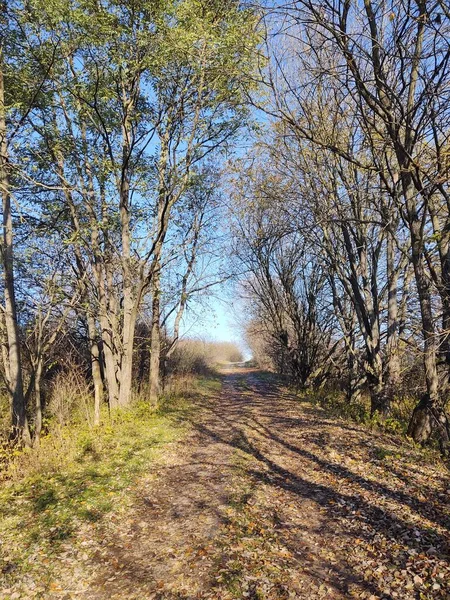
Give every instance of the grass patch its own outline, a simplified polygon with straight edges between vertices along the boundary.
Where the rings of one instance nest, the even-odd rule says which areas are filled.
[[[383,447],[375,447],[373,451],[374,458],[381,461],[395,461],[400,460],[404,457],[400,452],[390,449]]]
[[[370,418],[370,403],[368,398],[363,397],[360,402],[348,403],[346,396],[342,392],[329,390],[321,390],[320,392],[313,389],[310,389],[305,392],[300,392],[300,398],[306,400],[314,405],[318,405],[325,409],[330,415],[346,419],[361,424],[369,424]]]
[[[56,427],[43,438],[39,450],[25,450],[9,464],[8,471],[3,473],[2,488],[0,492],[0,535],[1,545],[0,570],[8,589],[25,576],[46,573],[46,579],[51,580],[53,558],[66,551],[69,543],[72,550],[85,534],[86,527],[95,527],[106,519],[127,510],[133,500],[133,486],[141,475],[147,472],[149,464],[163,453],[165,445],[184,436],[185,426],[179,416],[189,410],[188,401],[179,397],[166,398],[161,409],[152,413],[147,404],[139,403],[128,410],[115,413],[111,422],[105,413],[105,424],[91,430],[81,421],[65,427]]]
[[[206,393],[213,392],[220,392],[222,388],[223,379],[218,373],[214,376],[208,377],[203,377],[199,378],[198,383],[200,390]]]
[[[330,390],[317,391],[312,389],[307,392],[300,393],[300,397],[313,404],[318,405],[325,409],[330,415],[346,419],[389,434],[405,436],[407,431],[409,420],[415,405],[414,399],[410,398],[395,398],[392,404],[390,417],[385,418],[381,417],[377,412],[373,417],[370,413],[370,398],[364,394],[358,402],[349,403],[346,397],[342,392]]]

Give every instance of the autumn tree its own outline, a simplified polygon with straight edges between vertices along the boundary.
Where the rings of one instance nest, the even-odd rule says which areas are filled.
[[[346,161],[376,174],[384,194],[390,196],[394,210],[394,224],[400,218],[408,229],[411,261],[419,300],[424,348],[423,353],[426,391],[411,420],[410,433],[418,441],[425,441],[434,429],[442,439],[448,438],[446,418],[443,409],[447,376],[440,380],[439,371],[447,337],[445,319],[446,235],[446,181],[444,160],[448,131],[448,112],[444,105],[448,87],[448,43],[449,15],[444,3],[426,2],[379,4],[371,2],[313,2],[303,0],[273,8],[272,15],[283,15],[285,26],[277,35],[269,75],[264,77],[275,98],[267,112],[288,124],[297,135],[311,142],[318,151],[327,150]],[[302,108],[324,90],[329,90],[328,101],[337,106],[335,117],[325,129],[314,122]],[[335,134],[339,127],[339,117],[349,109],[358,122],[359,130],[350,154],[345,139],[343,144]],[[359,161],[353,151],[364,143],[370,154],[367,160]],[[442,319],[436,310],[435,293],[442,302]]]
[[[16,271],[14,242],[15,226],[15,212],[18,202],[18,182],[24,165],[23,158],[17,152],[28,121],[32,116],[40,100],[41,92],[49,78],[51,69],[54,65],[57,41],[43,38],[30,17],[33,9],[26,3],[13,1],[0,3],[0,183],[2,198],[2,230],[1,255],[3,275],[3,302],[1,319],[4,336],[3,355],[5,380],[11,400],[11,436],[13,440],[22,440],[27,444],[31,443],[26,408],[27,395],[25,391],[18,311],[16,299]]]
[[[329,308],[327,278],[319,257],[310,245],[311,239],[303,233],[301,221],[292,219],[288,212],[295,199],[295,187],[275,169],[260,171],[260,167],[267,158],[266,154],[244,170],[240,170],[235,189],[233,209],[234,223],[234,255],[239,263],[241,294],[246,301],[252,322],[260,326],[271,361],[280,372],[288,376],[302,388],[323,382],[329,373],[330,359],[336,348],[333,338],[335,320]]]
[[[72,10],[70,3],[53,12],[43,11],[41,22],[50,35],[63,39],[58,66],[45,93],[47,100],[29,126],[33,129],[32,169],[38,168],[38,176],[32,176],[37,186],[49,186],[59,191],[49,198],[65,220],[66,226],[61,242],[72,249],[77,280],[81,280],[91,341],[93,373],[98,359],[98,338],[100,332],[109,402],[112,407],[128,404],[130,398],[135,326],[143,299],[151,292],[154,305],[155,325],[152,332],[154,370],[158,371],[158,307],[163,249],[173,210],[190,186],[194,167],[230,139],[241,125],[244,116],[242,94],[247,84],[245,74],[251,66],[257,36],[252,12],[240,9],[236,3],[201,5],[193,0],[162,7],[159,3],[105,5],[100,8],[86,1],[83,10]],[[49,180],[47,164],[52,165]]]

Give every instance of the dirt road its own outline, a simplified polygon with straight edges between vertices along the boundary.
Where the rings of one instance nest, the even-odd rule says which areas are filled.
[[[426,465],[406,443],[327,416],[324,411],[301,401],[264,374],[237,368],[225,374],[221,390],[196,399],[197,409],[191,414],[192,428],[188,437],[172,446],[164,464],[150,466],[149,475],[132,492],[135,496],[134,508],[124,521],[105,526],[85,567],[89,573],[87,587],[66,598],[107,599],[288,599],[345,598],[402,599],[450,598],[449,539],[448,535],[450,482],[443,469]]]

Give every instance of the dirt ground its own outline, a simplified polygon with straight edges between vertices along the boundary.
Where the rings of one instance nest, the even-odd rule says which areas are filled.
[[[196,399],[197,407],[191,414],[192,428],[185,439],[172,445],[162,464],[151,465],[147,476],[130,492],[134,498],[131,511],[124,517],[99,526],[95,538],[86,543],[86,550],[65,584],[65,591],[52,594],[49,598],[80,598],[88,600],[263,599],[402,599],[450,598],[449,528],[450,479],[444,467],[428,465],[412,447],[397,438],[378,434],[329,416],[323,410],[301,401],[267,375],[247,369],[234,369],[224,374],[222,391]]]

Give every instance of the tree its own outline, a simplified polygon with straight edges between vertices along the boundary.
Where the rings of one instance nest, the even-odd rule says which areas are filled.
[[[426,1],[381,5],[370,2],[314,2],[304,0],[275,8],[275,14],[282,12],[286,20],[286,36],[295,48],[294,54],[303,71],[302,81],[294,79],[289,60],[274,57],[274,67],[279,76],[272,74],[267,81],[276,94],[270,112],[291,125],[298,135],[354,164],[355,155],[335,137],[336,128],[325,130],[315,127],[301,108],[317,90],[330,88],[335,101],[340,103],[343,111],[350,107],[359,122],[360,136],[353,141],[357,147],[363,139],[371,152],[370,160],[358,165],[378,174],[383,189],[397,202],[398,212],[408,229],[412,263],[420,306],[424,344],[424,364],[426,392],[413,417],[409,433],[418,441],[425,441],[435,429],[443,440],[448,437],[442,390],[438,375],[440,339],[446,339],[445,326],[439,331],[434,299],[434,290],[440,294],[445,312],[444,274],[447,248],[445,235],[430,249],[428,238],[430,227],[439,227],[446,222],[445,170],[443,157],[448,131],[448,113],[443,103],[448,91],[448,73],[449,47],[446,39],[449,26],[449,11],[441,1],[433,4]],[[436,205],[441,216],[438,223],[434,217]],[[441,266],[437,267],[434,248]]]
[[[11,438],[30,445],[30,435],[27,418],[20,336],[16,297],[14,246],[14,226],[12,202],[17,182],[17,171],[22,165],[15,161],[15,153],[11,157],[11,151],[23,131],[25,123],[35,108],[40,93],[49,75],[50,68],[53,64],[55,48],[53,44],[41,40],[32,27],[28,27],[29,7],[21,2],[0,3],[1,14],[0,21],[0,184],[2,196],[2,233],[1,254],[4,282],[3,294],[4,302],[2,319],[6,336],[6,344],[4,357],[6,382],[11,399]]]
[[[304,235],[301,221],[289,218],[287,208],[294,198],[295,190],[276,171],[260,173],[260,162],[254,162],[249,169],[241,173],[235,192],[234,221],[234,254],[241,265],[242,293],[250,308],[252,322],[259,325],[266,347],[270,347],[269,357],[279,372],[287,375],[300,386],[320,385],[329,373],[330,359],[337,346],[333,341],[334,320],[328,308],[326,275],[320,262],[320,258],[310,246],[311,239]]]
[[[47,92],[48,100],[30,126],[34,129],[33,167],[38,164],[42,175],[36,183],[58,190],[49,200],[66,220],[63,243],[73,248],[78,279],[89,273],[83,293],[90,308],[86,316],[89,326],[94,367],[98,360],[97,330],[101,335],[109,402],[112,407],[128,404],[130,399],[135,327],[144,298],[151,291],[157,320],[162,253],[173,209],[190,186],[194,167],[229,140],[239,128],[245,115],[242,98],[257,39],[254,15],[233,3],[211,3],[207,8],[193,0],[165,5],[143,2],[130,7],[128,3],[108,3],[99,8],[86,1],[81,11],[64,4],[59,11],[43,13],[48,35],[58,35],[64,42],[57,69]],[[45,181],[44,166],[51,163],[53,179]],[[154,344],[158,344],[158,325],[153,332]],[[159,352],[153,351],[155,362]]]

